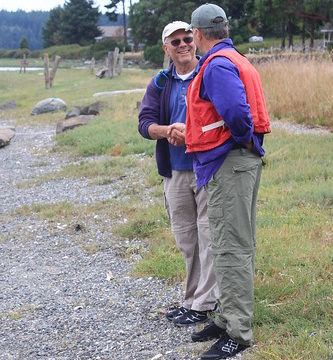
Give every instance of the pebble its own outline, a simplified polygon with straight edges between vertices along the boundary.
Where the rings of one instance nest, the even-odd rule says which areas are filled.
[[[102,231],[101,226],[113,226],[112,222],[107,219],[92,218],[77,230],[73,224],[38,219],[34,214],[19,215],[13,211],[25,205],[58,203],[66,200],[80,204],[86,204],[121,196],[122,181],[129,181],[127,177],[114,184],[93,185],[86,179],[57,179],[40,184],[32,182],[32,186],[16,186],[28,180],[33,180],[46,173],[57,171],[74,161],[53,151],[55,130],[49,125],[16,126],[16,135],[8,146],[0,149],[0,259],[0,360],[17,359],[46,359],[50,360],[97,359],[197,359],[202,348],[207,349],[207,342],[198,346],[190,342],[191,329],[176,328],[165,317],[163,312],[170,306],[181,301],[183,294],[182,283],[170,286],[163,280],[152,278],[134,278],[131,273],[139,254],[123,256],[123,246],[142,249],[147,246],[138,239],[127,240],[122,243],[112,237],[108,231]],[[94,241],[98,243],[98,251],[92,254],[83,247]]]
[[[31,186],[17,186],[28,180],[33,180],[44,174],[56,171],[73,162],[70,158],[53,152],[55,129],[47,125],[32,126],[18,126],[9,146],[0,149],[0,296],[0,360],[25,360],[46,359],[50,360],[97,359],[105,360],[144,359],[186,360],[199,358],[201,352],[206,350],[212,343],[191,343],[190,336],[194,328],[176,328],[164,317],[164,312],[168,307],[181,302],[183,294],[182,284],[168,285],[166,281],[153,278],[134,278],[131,273],[136,261],[141,258],[137,252],[124,256],[124,248],[145,249],[146,245],[138,239],[130,240],[113,239],[108,229],[114,225],[110,219],[94,216],[84,223],[71,224],[38,219],[33,214],[19,215],[13,211],[25,205],[56,203],[66,201],[84,205],[116,197],[121,199],[124,182],[131,181],[131,176],[124,177],[115,183],[104,185],[93,185],[86,179],[57,179],[39,184],[33,182]],[[279,124],[275,122],[272,127],[299,133],[316,131],[316,135],[329,132],[320,129],[307,129],[303,126]],[[97,251],[91,253],[84,247],[95,242],[98,246]],[[9,125],[0,121],[0,126]]]

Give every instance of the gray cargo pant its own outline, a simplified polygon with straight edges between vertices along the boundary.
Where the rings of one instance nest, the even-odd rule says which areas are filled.
[[[251,327],[251,321],[253,314],[254,292],[254,264],[256,244],[256,203],[262,167],[262,161],[259,156],[246,149],[236,149],[230,151],[221,167],[205,187],[208,199],[208,212],[211,234],[215,273],[220,293],[220,307],[215,315],[214,321],[219,327],[224,328],[232,339],[246,345],[253,343],[253,335]]]
[[[204,189],[197,191],[195,176],[193,171],[172,171],[172,178],[164,178],[165,205],[170,219],[172,231],[178,247],[184,256],[186,267],[185,294],[183,305],[186,308],[201,311],[212,310],[214,307],[218,298],[218,289],[215,276],[212,257],[209,250],[210,244],[210,238],[209,223],[207,215],[207,199]]]

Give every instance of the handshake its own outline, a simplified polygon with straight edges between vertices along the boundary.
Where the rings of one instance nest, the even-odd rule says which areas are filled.
[[[176,122],[178,123],[172,123],[174,124],[168,126],[167,133],[167,139],[169,143],[175,146],[180,146],[185,145],[185,125],[184,123],[180,123]]]

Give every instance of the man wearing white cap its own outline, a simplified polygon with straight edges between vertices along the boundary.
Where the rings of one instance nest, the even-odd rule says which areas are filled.
[[[156,160],[159,174],[163,177],[164,183],[165,204],[171,223],[171,228],[177,244],[184,257],[186,266],[185,297],[182,306],[173,308],[166,313],[166,317],[177,326],[187,326],[206,321],[209,313],[214,309],[218,293],[211,255],[209,254],[210,234],[207,213],[206,195],[203,189],[197,190],[195,177],[193,171],[192,155],[185,154],[184,135],[176,130],[170,134],[170,124],[185,124],[186,116],[186,92],[189,84],[195,74],[195,70],[198,60],[195,55],[196,47],[193,41],[192,31],[184,30],[190,25],[181,21],[175,21],[165,26],[162,35],[163,51],[173,59],[169,69],[161,72],[151,80],[142,101],[139,116],[139,132],[144,138],[156,140]]]

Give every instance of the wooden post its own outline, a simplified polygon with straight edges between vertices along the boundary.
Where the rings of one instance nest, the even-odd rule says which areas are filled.
[[[45,53],[44,56],[44,68],[45,84],[45,88],[48,89],[50,88],[50,82],[49,65],[49,57],[47,53]]]
[[[114,51],[113,64],[112,73],[112,77],[115,77],[117,74],[117,65],[119,52],[119,48],[117,46]]]
[[[90,65],[90,73],[93,74],[94,73],[95,63],[95,59],[96,58],[92,57]]]
[[[50,76],[50,87],[52,87],[54,78],[55,78],[55,75],[59,64],[61,60],[61,57],[60,56],[56,56],[54,62]]]
[[[163,69],[168,69],[170,64],[170,57],[165,54],[164,54]]]
[[[122,51],[119,55],[119,60],[117,70],[117,74],[120,75],[121,75],[123,64],[124,53]]]
[[[108,53],[107,63],[108,73],[108,77],[111,78],[113,77],[113,73],[114,59],[114,53],[110,51]]]

